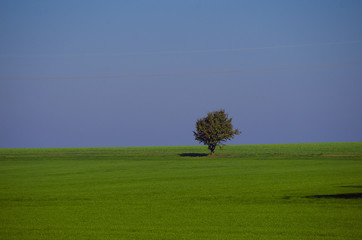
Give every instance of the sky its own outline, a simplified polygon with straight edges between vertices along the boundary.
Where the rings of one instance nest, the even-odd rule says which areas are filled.
[[[104,1],[0,0],[0,148],[83,147],[117,147],[199,145],[193,135],[197,119],[204,117],[208,112],[224,109],[232,119],[233,126],[243,132],[227,144],[261,144],[327,142],[362,142],[362,1],[344,0],[292,0],[218,1],[214,0],[146,1],[138,0]]]

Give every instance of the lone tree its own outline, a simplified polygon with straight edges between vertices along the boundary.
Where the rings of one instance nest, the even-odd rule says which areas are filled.
[[[238,129],[233,130],[233,127],[231,123],[232,118],[228,118],[228,114],[225,113],[225,110],[221,110],[219,111],[209,112],[206,117],[197,120],[196,125],[196,131],[192,131],[194,135],[196,140],[205,145],[208,145],[208,149],[211,151],[211,155],[214,155],[214,153],[216,146],[224,145],[222,143],[232,139],[236,135],[242,134]]]

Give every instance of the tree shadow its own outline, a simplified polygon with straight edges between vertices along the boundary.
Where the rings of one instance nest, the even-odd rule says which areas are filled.
[[[341,194],[325,195],[316,195],[306,196],[306,198],[311,198],[324,199],[322,198],[329,199],[358,199],[362,198],[362,193],[343,193],[345,194]]]
[[[181,153],[183,154],[179,154],[179,156],[184,157],[202,157],[209,156],[209,154],[203,153]]]

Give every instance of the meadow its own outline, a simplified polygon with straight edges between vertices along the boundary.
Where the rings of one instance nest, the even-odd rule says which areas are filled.
[[[226,146],[224,152],[217,149],[214,157],[207,156],[207,146],[112,148],[84,148],[0,149],[0,239],[10,240],[15,239],[79,239],[188,239],[269,239],[362,239],[362,143],[307,143],[302,144],[250,145]]]

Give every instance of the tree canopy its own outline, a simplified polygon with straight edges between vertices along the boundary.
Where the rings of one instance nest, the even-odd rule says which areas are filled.
[[[208,113],[206,117],[197,120],[196,125],[196,131],[192,131],[194,135],[196,140],[205,145],[208,145],[208,149],[211,151],[211,155],[213,155],[216,147],[217,146],[223,145],[223,143],[234,138],[235,134],[236,136],[242,133],[237,129],[234,130],[232,124],[231,125],[232,118],[228,118],[228,114],[223,109],[221,110]]]

